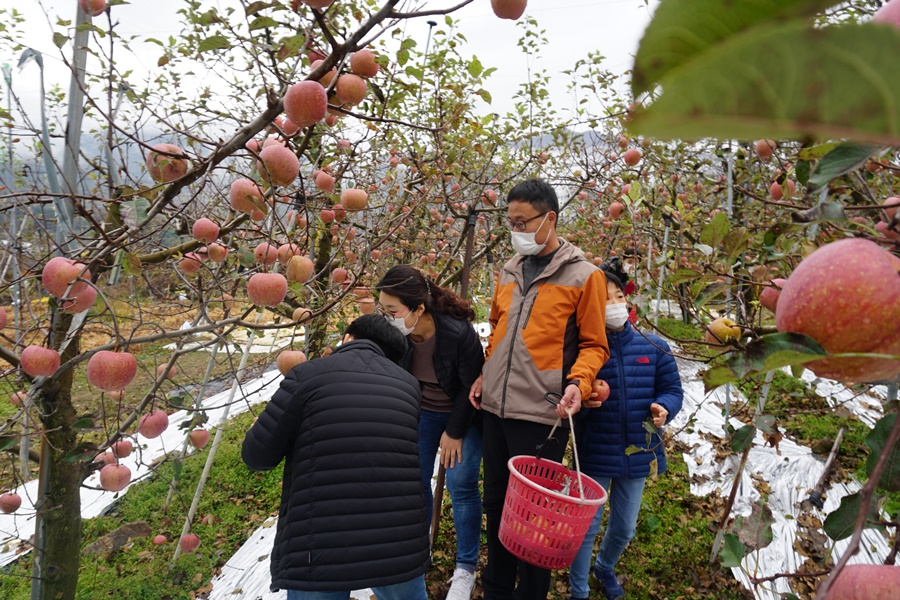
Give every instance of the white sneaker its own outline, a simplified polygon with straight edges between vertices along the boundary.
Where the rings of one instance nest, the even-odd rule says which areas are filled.
[[[472,595],[476,580],[476,574],[457,567],[450,581],[451,586],[447,593],[446,600],[470,600]]]

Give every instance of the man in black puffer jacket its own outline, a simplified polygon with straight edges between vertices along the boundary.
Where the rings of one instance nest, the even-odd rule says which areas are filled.
[[[427,600],[424,576],[429,555],[426,511],[418,453],[419,381],[395,364],[405,354],[406,342],[402,334],[380,315],[366,315],[352,322],[346,331],[343,344],[330,356],[294,366],[244,440],[241,457],[253,471],[272,469],[285,459],[282,498],[271,564],[272,590],[288,589],[288,600],[301,600],[308,597],[304,592],[344,592],[333,598],[349,598],[349,591],[371,587],[377,599]]]

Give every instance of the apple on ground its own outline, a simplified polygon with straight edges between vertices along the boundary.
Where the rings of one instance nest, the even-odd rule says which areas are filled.
[[[182,537],[179,543],[182,551],[189,554],[195,552],[199,548],[201,541],[198,535],[190,533]]]
[[[168,541],[166,536],[161,534],[158,535],[157,535],[152,539],[152,543],[155,545],[162,545],[166,543]]]
[[[894,356],[900,355],[900,274],[900,259],[870,240],[853,238],[836,241],[819,248],[803,260],[785,282],[777,304],[776,324],[779,331],[804,334],[816,340],[829,354],[852,353],[870,353]],[[817,360],[806,364],[817,376],[845,382],[865,383],[895,379],[900,372],[900,361],[884,358],[842,357]]]

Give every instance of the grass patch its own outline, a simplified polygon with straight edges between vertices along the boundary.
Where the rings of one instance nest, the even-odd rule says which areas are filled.
[[[83,522],[84,546],[124,524],[140,520],[147,521],[154,535],[165,534],[170,541],[162,546],[153,546],[150,538],[134,539],[130,545],[108,556],[82,556],[77,598],[84,600],[112,597],[131,600],[189,599],[203,588],[265,518],[277,511],[280,500],[282,468],[264,473],[251,473],[240,460],[240,445],[254,417],[248,412],[229,422],[204,491],[192,529],[203,540],[196,554],[182,555],[173,566],[172,557],[195,487],[203,468],[210,447],[185,459],[178,490],[168,511],[163,512],[162,507],[175,467],[172,460],[162,464],[152,478],[137,484],[112,506],[107,515]],[[12,600],[25,600],[30,597],[31,558],[23,558],[0,571],[0,597]],[[215,516],[213,525],[204,525],[199,519],[208,514]]]

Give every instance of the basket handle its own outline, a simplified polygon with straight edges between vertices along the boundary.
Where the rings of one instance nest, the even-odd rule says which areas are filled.
[[[580,500],[585,502],[582,474],[580,470],[580,464],[574,432],[574,424],[571,411],[567,411],[570,428],[570,437],[573,447],[573,452],[577,475]],[[553,435],[561,423],[561,419],[558,417],[548,437],[538,450],[536,457],[540,458],[543,451],[548,442],[553,438]],[[547,392],[544,396],[545,400],[556,406],[562,398],[562,395],[556,392]]]

